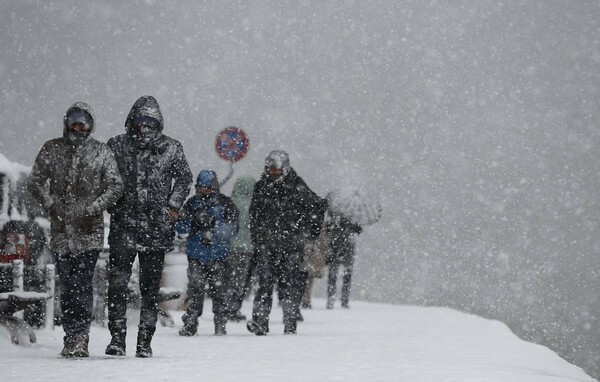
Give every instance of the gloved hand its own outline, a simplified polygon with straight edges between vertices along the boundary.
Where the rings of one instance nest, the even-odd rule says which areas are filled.
[[[214,217],[210,214],[204,211],[200,212],[199,212],[194,216],[194,220],[200,230],[205,231],[203,230],[208,230],[212,229],[215,225],[216,222]]]
[[[61,215],[63,208],[60,204],[59,202],[55,202],[47,211],[50,218],[54,220],[62,221],[63,219],[62,215]]]
[[[82,218],[87,217],[92,215],[90,212],[90,208],[87,206],[80,203],[79,203],[72,205],[69,212],[74,218]]]
[[[201,236],[201,243],[206,246],[208,246],[212,244],[212,232],[209,230],[205,230],[207,231],[202,231]]]
[[[305,253],[302,257],[300,267],[301,271],[305,272],[309,272],[311,271],[310,256]]]

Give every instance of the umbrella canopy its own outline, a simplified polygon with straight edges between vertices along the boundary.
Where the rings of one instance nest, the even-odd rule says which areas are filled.
[[[382,207],[378,200],[364,191],[357,187],[347,187],[333,190],[327,194],[326,198],[328,203],[328,208],[334,213],[341,214],[356,224],[363,225],[368,225],[373,224],[380,220],[382,213]]]

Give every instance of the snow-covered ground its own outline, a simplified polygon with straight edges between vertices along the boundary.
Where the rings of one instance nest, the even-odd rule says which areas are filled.
[[[159,327],[153,342],[154,359],[138,359],[134,357],[136,327],[131,327],[127,342],[129,352],[126,358],[107,357],[103,352],[110,338],[107,328],[92,327],[90,345],[91,359],[69,360],[57,357],[62,347],[62,329],[38,332],[38,344],[31,346],[11,346],[4,330],[0,329],[0,381],[58,381],[64,382],[101,381],[144,381],[304,381],[437,381],[477,382],[595,381],[579,368],[565,361],[547,348],[520,340],[504,324],[449,309],[353,302],[351,310],[324,310],[324,300],[313,300],[314,309],[304,311],[305,322],[300,323],[297,336],[284,336],[280,308],[275,307],[272,314],[271,333],[265,337],[257,337],[247,332],[244,323],[228,323],[228,336],[219,337],[213,336],[212,313],[201,318],[198,335],[190,338],[177,336],[181,312],[172,312],[177,323],[175,328]],[[246,301],[243,311],[249,315],[251,304]],[[210,300],[206,307],[210,313]]]

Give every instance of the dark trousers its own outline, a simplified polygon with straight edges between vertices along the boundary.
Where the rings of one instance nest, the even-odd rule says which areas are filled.
[[[62,323],[65,334],[65,338],[71,338],[80,335],[85,335],[89,334],[92,316],[93,302],[93,285],[92,281],[97,260],[99,255],[99,251],[91,251],[78,254],[55,254],[54,257],[61,284],[61,308],[63,316]]]
[[[208,291],[212,301],[212,307],[215,323],[222,323],[226,320],[226,316],[228,312],[226,295],[227,291],[226,278],[226,260],[223,259],[213,260],[205,264],[201,263],[198,259],[188,257],[188,285],[186,303],[186,313],[182,316],[183,323],[194,325],[198,323],[198,318],[202,315],[204,302],[205,286],[208,281]]]
[[[256,268],[256,258],[252,252],[235,252],[231,251],[228,258],[229,268],[228,290],[229,308],[231,312],[235,312],[241,309],[242,304],[245,297],[249,291],[251,286],[251,281],[254,271]]]
[[[111,249],[109,259],[109,280],[108,297],[109,309],[108,313],[109,323],[109,330],[113,336],[126,335],[127,321],[126,315],[128,294],[128,285],[132,272],[132,268],[135,258],[139,255],[139,282],[141,298],[139,331],[151,336],[155,331],[159,306],[159,296],[160,282],[164,265],[165,250],[152,250],[144,251]]]
[[[302,248],[283,248],[275,246],[271,247],[262,246],[258,252],[258,266],[259,284],[257,292],[255,296],[253,310],[253,320],[263,327],[268,328],[270,314],[273,302],[273,290],[276,283],[283,310],[283,319],[284,325],[296,324],[296,317],[304,288],[304,272],[301,271]]]
[[[341,302],[342,306],[347,306],[349,302],[353,269],[353,256],[351,261],[342,262],[333,260],[329,265],[328,284],[327,286],[328,302],[332,304],[335,299],[337,284],[337,276],[340,265],[343,265],[343,277],[341,295]]]

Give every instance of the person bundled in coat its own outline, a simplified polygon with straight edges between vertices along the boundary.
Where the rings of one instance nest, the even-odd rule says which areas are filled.
[[[215,335],[226,335],[226,323],[230,312],[228,308],[227,273],[227,258],[229,254],[230,242],[232,238],[238,231],[238,209],[229,197],[220,192],[218,179],[216,173],[210,170],[202,170],[198,176],[196,184],[196,194],[186,202],[180,214],[180,218],[176,225],[177,233],[182,236],[187,235],[186,251],[188,259],[188,286],[186,302],[186,312],[182,318],[184,325],[178,334],[182,336],[192,336],[197,333],[198,319],[203,314],[204,294],[205,285],[208,281],[214,317]]]
[[[251,176],[240,176],[235,181],[231,195],[231,199],[239,210],[239,231],[232,240],[229,258],[230,277],[228,282],[229,286],[229,299],[231,314],[229,318],[232,321],[242,321],[247,319],[240,311],[244,299],[250,290],[252,277],[256,268],[256,259],[250,233],[249,209],[253,191],[256,181]]]
[[[139,257],[139,276],[141,299],[140,320],[137,340],[136,357],[152,357],[151,341],[156,328],[160,283],[166,253],[172,249],[175,235],[174,225],[180,209],[189,193],[193,177],[180,142],[163,134],[164,126],[163,117],[158,103],[154,97],[142,96],[133,105],[126,119],[125,125],[126,133],[112,138],[106,143],[114,152],[124,184],[124,192],[114,208],[110,209],[111,217],[108,243],[110,247],[109,264],[108,313],[111,341],[104,352],[109,355],[125,356],[127,324],[126,314],[129,282],[135,257]]]
[[[92,138],[95,127],[94,114],[92,109],[87,103],[77,102],[68,109],[64,117],[63,137],[50,140],[44,144],[37,156],[27,184],[28,189],[48,213],[51,224],[51,239],[50,244],[61,282],[61,307],[63,316],[62,321],[64,332],[64,347],[61,353],[63,357],[89,357],[88,345],[93,303],[93,288],[92,279],[99,254],[103,248],[104,236],[103,212],[117,201],[122,192],[123,185],[114,154],[107,145]]]
[[[313,241],[308,242],[305,248],[305,265],[308,276],[307,284],[302,299],[301,307],[305,309],[312,309],[311,296],[314,279],[322,277],[326,259],[330,258],[331,254],[331,249],[325,223],[326,218],[322,225],[321,234]]]
[[[326,309],[333,309],[335,301],[337,282],[337,277],[340,266],[343,266],[342,286],[341,295],[341,307],[348,309],[355,255],[355,243],[354,236],[362,233],[362,227],[343,215],[328,209],[326,223],[326,230],[331,250],[331,254],[325,259],[329,267],[327,290],[327,300]]]
[[[265,171],[255,186],[250,207],[250,225],[252,239],[258,260],[259,285],[254,301],[252,320],[247,323],[247,329],[256,335],[265,335],[269,330],[269,316],[272,308],[274,287],[276,283],[283,311],[284,334],[296,334],[298,313],[301,300],[306,284],[307,274],[303,267],[304,246],[308,240],[315,239],[319,234],[325,210],[325,202],[311,190],[290,165],[288,155],[285,151],[275,150],[268,155],[265,161]]]

